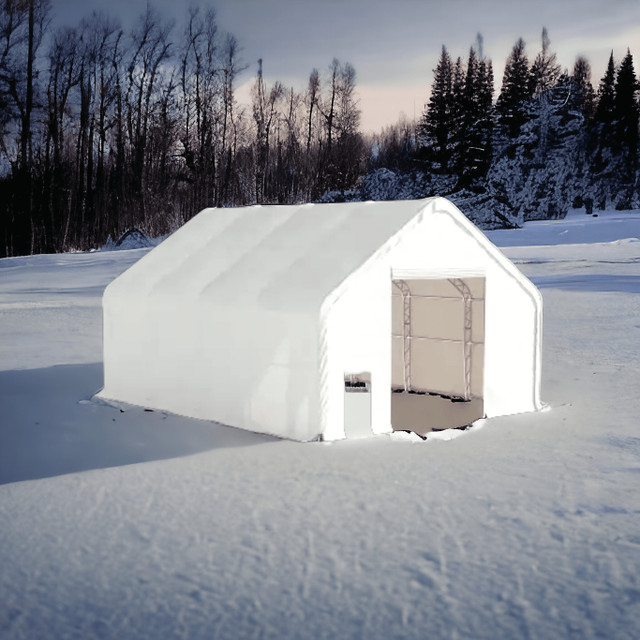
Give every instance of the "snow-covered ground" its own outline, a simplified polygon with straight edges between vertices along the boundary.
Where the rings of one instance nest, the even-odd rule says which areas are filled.
[[[593,218],[574,211],[566,220],[526,224],[525,229],[488,234],[542,289],[545,305],[543,396],[549,411],[491,420],[453,440],[424,442],[399,436],[326,444],[282,441],[213,424],[135,409],[124,412],[86,400],[101,386],[101,293],[107,282],[144,254],[145,250],[0,259],[0,638],[309,638],[638,639],[640,615],[640,212],[612,212]]]

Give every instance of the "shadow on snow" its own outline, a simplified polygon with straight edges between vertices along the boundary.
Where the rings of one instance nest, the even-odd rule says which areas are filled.
[[[640,293],[640,276],[626,275],[590,274],[586,275],[548,276],[532,277],[531,280],[540,289],[551,288],[572,291],[607,292]]]
[[[75,472],[185,456],[217,448],[248,446],[278,441],[271,437],[253,433],[211,422],[201,421],[135,407],[125,411],[85,401],[102,386],[102,363],[76,365],[63,365],[33,370],[0,371],[0,404],[2,411],[0,426],[0,484],[55,476]]]

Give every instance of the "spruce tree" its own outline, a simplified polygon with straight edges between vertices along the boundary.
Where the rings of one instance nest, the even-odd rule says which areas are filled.
[[[615,184],[618,180],[616,174],[618,170],[617,163],[617,155],[614,149],[616,145],[616,137],[614,119],[616,67],[612,50],[605,73],[599,84],[597,95],[597,103],[589,137],[589,145],[590,171],[592,178],[592,190],[594,203],[596,208],[603,209],[611,205],[616,197],[617,188]]]
[[[460,132],[460,149],[459,186],[466,188],[470,187],[473,182],[485,174],[491,160],[492,110],[493,84],[493,74],[491,62],[478,58],[475,49],[471,48],[469,54],[462,98],[463,111],[462,126]]]
[[[467,113],[471,113],[476,110],[476,93],[478,81],[478,60],[474,49],[472,46],[469,51],[469,55],[467,63],[465,80],[463,93],[464,97],[464,103]]]
[[[528,57],[525,52],[525,41],[520,37],[516,42],[506,62],[503,78],[501,91],[496,104],[496,109],[500,130],[512,139],[517,137],[521,127],[527,120],[525,105],[531,94]]]
[[[479,64],[478,83],[478,110],[479,114],[478,129],[479,136],[476,155],[477,161],[477,170],[478,176],[484,176],[490,165],[492,158],[492,145],[494,121],[494,109],[493,105],[494,83],[493,67],[491,60],[482,59]]]
[[[638,105],[636,98],[638,87],[634,70],[632,55],[628,49],[627,54],[620,65],[615,84],[614,109],[614,120],[615,134],[614,152],[616,152],[618,169],[616,176],[619,182],[616,186],[617,194],[615,202],[616,208],[623,209],[632,208],[637,202],[638,193],[634,194],[638,166],[638,135],[639,113]]]
[[[428,105],[420,127],[420,132],[423,138],[423,143],[427,149],[427,156],[437,164],[439,169],[443,172],[447,170],[451,153],[450,144],[450,138],[452,126],[453,94],[452,76],[453,72],[451,59],[445,46],[443,45],[440,57],[434,73],[434,78]]]
[[[616,79],[613,110],[616,129],[617,144],[630,162],[635,162],[638,145],[638,127],[639,115],[636,95],[638,88],[633,63],[633,58],[629,50],[621,63]]]
[[[468,178],[468,170],[471,163],[471,158],[474,133],[474,125],[477,118],[477,84],[478,62],[473,46],[469,52],[466,70],[463,75],[462,85],[456,95],[459,104],[460,118],[457,139],[457,161],[454,168],[459,180],[459,186],[463,187],[467,186]]]
[[[496,157],[489,170],[487,180],[491,191],[501,202],[505,202],[520,220],[541,219],[563,217],[582,190],[582,177],[579,173],[577,160],[581,144],[581,135],[584,119],[579,111],[571,108],[568,99],[571,89],[570,78],[561,75],[556,85],[528,103],[528,119],[523,125],[519,135],[513,142],[513,157],[505,155]]]
[[[570,80],[570,93],[568,101],[569,108],[572,112],[582,114],[584,120],[578,133],[575,158],[576,170],[575,169],[576,191],[573,206],[577,208],[584,205],[587,213],[591,212],[593,204],[593,188],[589,162],[589,148],[593,124],[593,119],[595,111],[595,93],[591,81],[591,66],[586,58],[579,56],[576,60]]]
[[[560,66],[557,62],[555,53],[551,53],[549,49],[550,41],[546,27],[542,31],[542,46],[541,50],[536,57],[530,71],[529,86],[530,93],[535,96],[539,96],[547,92],[555,86],[560,76],[561,70]]]
[[[572,77],[572,81],[573,91],[571,97],[571,102],[574,107],[580,109],[587,120],[594,116],[595,106],[595,95],[591,80],[591,66],[586,58],[579,56],[574,65]]]
[[[465,71],[462,59],[458,57],[453,67],[451,106],[450,131],[449,145],[450,149],[449,162],[449,170],[457,175],[463,162],[462,156],[463,150],[465,107],[464,99],[465,81]]]
[[[502,93],[498,103],[502,139],[499,143],[504,145],[505,129],[507,137],[506,153],[499,153],[488,173],[489,188],[496,198],[505,203],[523,220],[562,217],[573,203],[581,181],[577,174],[577,154],[580,144],[584,118],[580,110],[573,108],[570,101],[572,84],[567,74],[561,74],[554,54],[550,51],[548,34],[544,28],[542,35],[542,48],[529,71],[523,63],[525,45],[521,40],[517,42],[507,63]],[[504,113],[513,117],[505,125]],[[518,96],[518,101],[512,98],[514,94]]]
[[[601,123],[609,123],[613,121],[614,117],[615,85],[615,79],[616,77],[614,55],[612,50],[610,56],[605,74],[600,82],[597,98],[597,106],[595,114],[596,120]]]

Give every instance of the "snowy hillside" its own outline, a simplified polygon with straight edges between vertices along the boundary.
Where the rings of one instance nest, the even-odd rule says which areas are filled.
[[[490,236],[541,289],[544,299],[543,395],[548,411],[492,420],[449,441],[386,436],[332,444],[287,442],[214,424],[135,409],[124,412],[88,401],[101,384],[101,294],[107,283],[144,254],[147,249],[0,259],[0,638],[275,638],[398,638],[461,639],[638,638],[640,616],[640,212],[607,212],[594,219],[576,210],[566,220],[529,223],[522,229],[490,232]]]

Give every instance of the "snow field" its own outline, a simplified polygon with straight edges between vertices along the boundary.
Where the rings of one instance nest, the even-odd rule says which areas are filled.
[[[83,403],[102,383],[100,292],[112,278],[143,254],[143,250],[0,260],[0,616],[0,638],[526,638],[635,638],[640,624],[640,438],[638,431],[640,367],[640,241],[640,213],[613,212],[592,219],[576,212],[565,221],[529,223],[523,229],[489,234],[540,288],[544,297],[543,398],[550,406],[545,412],[493,419],[451,441],[421,441],[396,435],[327,444],[299,444],[166,414]]]

